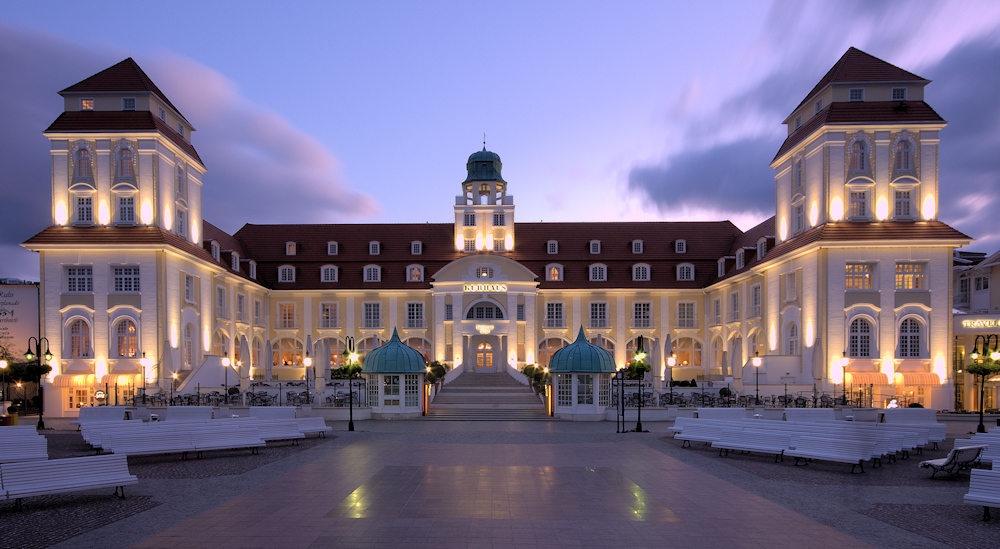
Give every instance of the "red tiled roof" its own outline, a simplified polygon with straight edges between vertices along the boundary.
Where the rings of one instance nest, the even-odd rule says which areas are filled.
[[[715,279],[713,283],[729,278],[750,269],[758,263],[756,252],[757,241],[763,237],[767,237],[768,249],[774,245],[775,223],[776,215],[768,219],[738,236],[727,256],[734,256],[734,260],[726,262],[726,270],[724,275]],[[744,267],[740,269],[735,269],[735,255],[740,249],[744,249]]]
[[[184,118],[180,112],[131,57],[122,61],[79,82],[60,91],[60,94],[133,92],[147,92],[156,94],[180,116]]]
[[[816,94],[832,83],[874,82],[929,81],[851,46],[845,53],[821,79],[792,112],[797,110]]]
[[[899,102],[832,102],[786,138],[772,161],[776,160],[824,125],[878,124],[883,123],[906,124],[933,123],[945,123],[944,119],[926,103],[922,101],[904,102],[904,109]]]
[[[158,131],[197,161],[204,167],[203,163],[194,147],[173,129],[149,111],[72,111],[63,113],[44,131],[49,132],[84,132],[105,131],[109,132],[126,131]]]
[[[929,241],[959,241],[972,242],[972,238],[940,221],[897,222],[839,222],[822,224],[800,235],[781,243],[766,254],[764,260],[769,261],[818,241],[831,242],[852,242],[891,241],[897,244],[904,242],[919,243]]]

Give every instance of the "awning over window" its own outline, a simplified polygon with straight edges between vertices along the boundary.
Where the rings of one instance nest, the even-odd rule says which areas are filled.
[[[93,387],[95,383],[95,376],[92,374],[59,374],[54,377],[52,384],[55,387],[65,388],[76,387]]]
[[[863,386],[868,385],[883,386],[889,384],[888,377],[884,374],[880,372],[867,371],[865,372],[845,372],[845,382],[849,385],[859,385]]]
[[[909,386],[931,386],[940,385],[940,378],[936,373],[924,372],[896,372],[895,377],[896,385]]]
[[[108,374],[103,376],[100,383],[102,385],[106,384],[112,386],[116,384],[120,387],[125,386],[141,386],[143,382],[141,374]]]

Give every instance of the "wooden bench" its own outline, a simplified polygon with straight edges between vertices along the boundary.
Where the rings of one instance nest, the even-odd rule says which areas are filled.
[[[47,439],[43,436],[37,435],[33,437],[22,436],[12,437],[0,441],[0,463],[9,463],[42,460],[48,460],[47,447]]]
[[[792,446],[793,434],[761,430],[747,430],[722,430],[719,440],[712,443],[713,448],[720,448],[720,456],[728,455],[729,451],[756,452],[775,454],[775,462],[782,461],[784,452]]]
[[[966,504],[973,504],[982,505],[984,509],[983,522],[991,520],[990,510],[990,506],[1000,506],[1000,470],[974,469],[971,472],[969,492],[965,495],[964,500]]]
[[[809,459],[852,464],[851,473],[854,473],[855,467],[859,467],[864,474],[863,463],[872,458],[875,448],[874,442],[845,439],[822,438],[816,437],[804,436],[799,439],[795,449],[786,450],[785,455],[795,457],[795,465],[799,465],[800,461],[807,465]]]
[[[126,455],[101,455],[62,459],[0,464],[0,485],[6,499],[14,499],[16,508],[21,510],[21,500],[25,497],[55,494],[111,487],[115,487],[115,495],[124,498],[124,486],[137,484],[137,477],[129,473]]]
[[[295,418],[300,432],[301,432],[305,435],[314,433],[321,437],[326,437],[326,433],[332,431],[332,427],[327,426],[324,419],[321,417],[306,417],[302,418]]]
[[[932,473],[931,478],[934,478],[937,472],[945,472],[954,477],[964,470],[970,470],[979,459],[983,451],[988,446],[982,445],[978,446],[956,447],[951,450],[945,458],[923,461],[918,465],[922,468],[932,468]]]

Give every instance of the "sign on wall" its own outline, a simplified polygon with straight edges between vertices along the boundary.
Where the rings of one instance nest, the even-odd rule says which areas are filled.
[[[0,343],[13,357],[23,355],[29,337],[38,337],[39,331],[38,286],[33,284],[25,285],[0,285]]]
[[[962,317],[956,315],[957,324],[956,329],[957,332],[973,332],[997,329],[1000,325],[1000,315],[982,315]]]
[[[507,292],[507,285],[494,283],[490,284],[482,283],[467,283],[463,285],[463,292],[468,293],[503,293]]]

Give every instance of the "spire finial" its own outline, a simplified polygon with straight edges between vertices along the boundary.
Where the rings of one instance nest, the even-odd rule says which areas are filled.
[[[483,145],[483,149],[485,152],[486,148],[486,134],[484,131],[483,136],[484,134]]]

